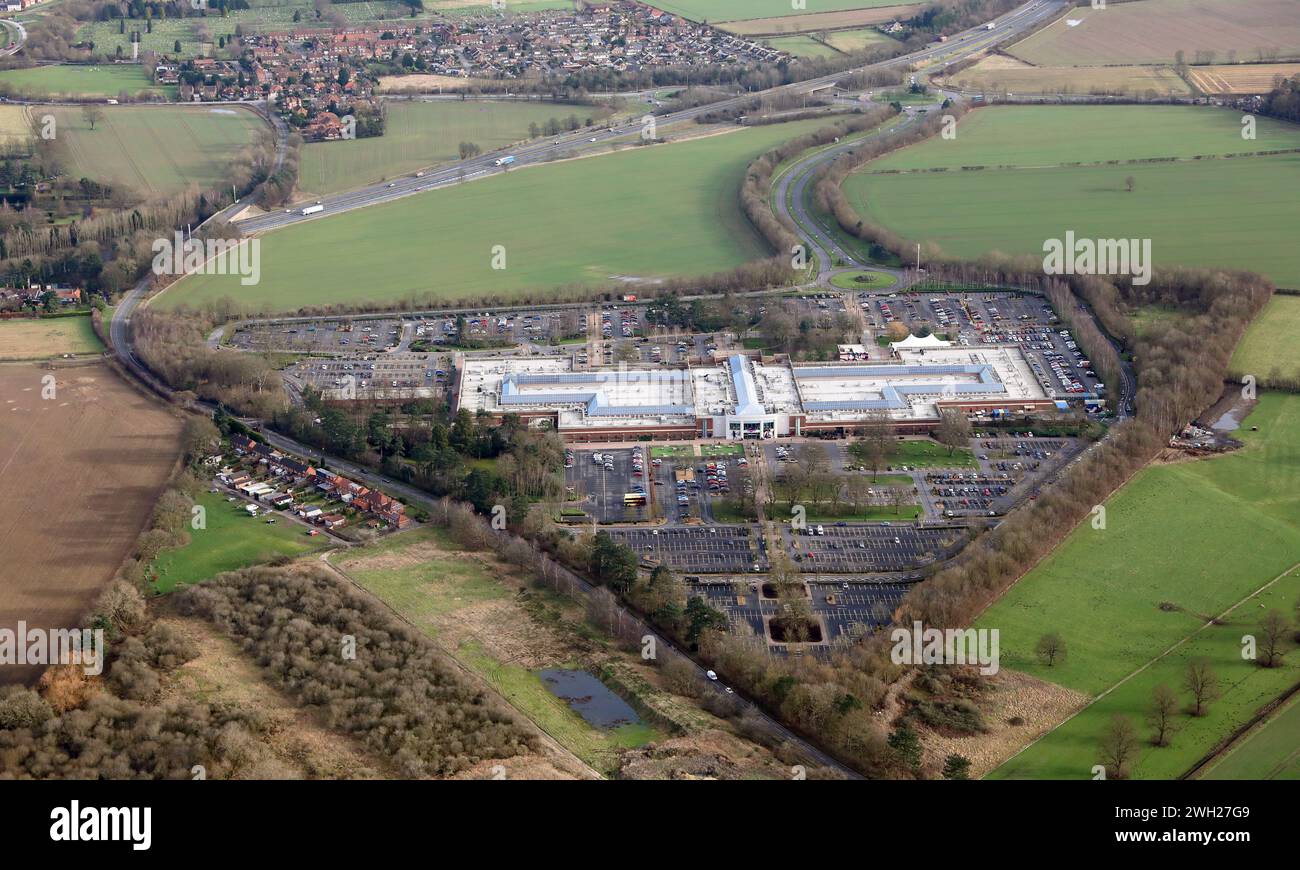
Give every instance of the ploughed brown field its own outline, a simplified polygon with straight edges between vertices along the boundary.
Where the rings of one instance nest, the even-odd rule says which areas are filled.
[[[82,616],[131,550],[169,476],[179,452],[181,421],[135,391],[107,366],[100,364],[53,369],[35,365],[0,365],[0,555],[0,629],[16,630],[21,619],[30,629],[81,628]],[[0,665],[0,684],[32,681],[43,666]],[[43,376],[54,375],[54,398],[43,399]]]

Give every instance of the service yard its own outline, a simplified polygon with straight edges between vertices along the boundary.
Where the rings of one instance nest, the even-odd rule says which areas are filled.
[[[87,365],[49,370],[28,365],[0,366],[0,492],[0,551],[6,555],[0,564],[0,628],[14,629],[20,619],[33,628],[80,627],[79,619],[119,566],[144,528],[178,456],[181,421],[144,398],[104,365]],[[0,669],[0,683],[27,682],[42,669],[34,666],[13,666]]]

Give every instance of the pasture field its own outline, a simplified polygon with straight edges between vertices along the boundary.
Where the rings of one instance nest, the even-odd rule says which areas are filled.
[[[1196,778],[1210,780],[1300,780],[1300,716],[1300,695],[1296,695],[1259,725],[1241,738],[1223,755],[1204,769]]]
[[[398,102],[389,104],[385,134],[378,137],[332,142],[317,142],[305,144],[300,162],[299,189],[317,194],[341,191],[437,164],[459,159],[458,147],[461,142],[475,142],[486,152],[529,138],[529,124],[543,125],[552,118],[565,119],[574,114],[581,121],[599,121],[607,114],[594,108],[553,102],[466,101],[462,102]]]
[[[162,551],[148,570],[154,581],[153,590],[160,594],[171,592],[179,586],[200,582],[221,573],[271,561],[278,556],[296,556],[323,548],[327,543],[320,538],[311,538],[304,527],[279,517],[276,524],[268,524],[265,517],[250,517],[244,510],[245,501],[228,502],[224,495],[203,492],[195,503],[205,508],[206,529],[190,530],[190,541],[186,546]]]
[[[973,66],[955,74],[946,84],[966,91],[996,94],[1115,94],[1135,96],[1145,96],[1149,94],[1186,96],[1191,93],[1190,87],[1171,67],[1161,66],[1091,67],[1033,66],[1005,56],[997,55],[984,58]]]
[[[870,7],[860,2],[857,8],[839,11],[808,11],[791,15],[789,4],[784,4],[783,14],[776,16],[727,21],[717,25],[722,29],[734,34],[746,36],[808,33],[839,29],[859,28],[911,17],[921,9],[920,4],[878,4]]]
[[[1300,74],[1300,63],[1278,64],[1268,64],[1260,63],[1194,67],[1189,70],[1189,76],[1200,90],[1209,94],[1261,94],[1272,90],[1277,79],[1288,79]]]
[[[176,92],[175,86],[156,86],[149,81],[139,65],[53,65],[0,71],[0,90],[22,97],[38,99],[55,99],[69,97],[92,97],[115,98],[124,93],[131,95],[145,92],[173,97]]]
[[[220,186],[227,175],[226,169],[239,152],[255,140],[257,133],[268,128],[264,120],[244,108],[225,106],[104,106],[103,117],[92,131],[78,108],[56,107],[51,110],[56,119],[59,140],[75,173],[101,181],[115,183],[147,195],[164,194],[185,189],[190,183],[205,188]]]
[[[1247,330],[1230,363],[1229,371],[1234,376],[1252,374],[1258,379],[1272,378],[1275,373],[1283,377],[1300,378],[1300,344],[1296,341],[1300,332],[1300,297],[1279,294],[1272,297],[1263,310]]]
[[[1106,8],[1075,7],[1051,24],[1008,48],[1007,53],[1038,66],[1089,66],[1174,63],[1176,53],[1183,50],[1186,63],[1200,63],[1285,60],[1300,57],[1300,23],[1293,0],[1140,0],[1133,2],[1109,4]]]
[[[1255,631],[1261,616],[1272,607],[1290,613],[1300,589],[1300,397],[1265,393],[1247,422],[1261,431],[1239,430],[1244,449],[1218,458],[1148,467],[1107,501],[1105,529],[1081,522],[1060,546],[979,618],[976,627],[1000,630],[1002,665],[1095,696],[1111,692],[994,772],[995,777],[1087,778],[1096,759],[1098,738],[1113,714],[1128,714],[1145,735],[1144,715],[1154,686],[1164,682],[1180,693],[1185,663],[1200,656],[1212,661],[1224,692],[1204,718],[1181,718],[1185,726],[1168,749],[1143,748],[1135,776],[1166,777],[1182,774],[1222,738],[1300,678],[1300,656],[1291,649],[1280,668],[1266,669],[1241,659],[1241,636]],[[1049,668],[1036,659],[1033,646],[1048,631],[1058,631],[1067,644],[1068,659]],[[1227,613],[1217,625],[1208,620]]]
[[[589,765],[608,774],[616,767],[619,750],[662,738],[654,728],[644,724],[628,724],[609,730],[595,728],[548,690],[536,672],[547,667],[573,667],[572,653],[557,635],[557,624],[540,625],[519,593],[527,582],[488,554],[460,550],[442,530],[427,528],[400,534],[362,549],[333,553],[329,561],[416,626],[463,665],[484,679],[522,713]],[[565,613],[572,603],[546,592],[529,592],[532,603],[557,615]]]
[[[854,29],[829,32],[825,36],[825,41],[835,48],[843,52],[850,52],[859,51],[883,43],[892,43],[896,41],[874,28],[858,28]]]
[[[1300,202],[1291,194],[1300,180],[1300,153],[1192,161],[1191,156],[1300,147],[1300,128],[1279,124],[1261,125],[1255,142],[1242,142],[1238,115],[1189,107],[1090,107],[1076,117],[1073,107],[980,109],[959,125],[956,141],[934,138],[873,163],[845,181],[845,193],[861,215],[912,239],[933,241],[948,254],[973,257],[990,251],[1041,256],[1046,238],[1062,238],[1069,229],[1079,238],[1150,238],[1154,264],[1248,268],[1266,274],[1282,287],[1300,287],[1300,262],[1292,254],[1287,229],[1300,220]],[[1059,164],[1159,157],[1183,158],[1182,162],[1071,166]],[[950,171],[878,174],[882,170],[905,170],[944,166]],[[963,172],[960,167],[982,165],[1015,167]],[[1124,180],[1132,175],[1136,189],[1127,192]],[[1049,111],[1036,123],[1031,113]]]
[[[1240,112],[1187,106],[1000,106],[974,110],[960,121],[954,140],[931,138],[872,162],[865,171],[945,168],[954,169],[971,166],[1027,168],[1054,167],[1069,163],[1090,164],[1156,158],[1182,158],[1300,148],[1300,126],[1259,117],[1254,141],[1242,140]],[[1122,166],[1115,171],[1134,171]]]
[[[61,356],[65,354],[89,354],[102,352],[105,348],[93,330],[90,316],[32,319],[16,319],[0,321],[0,360],[34,360]]]
[[[0,492],[0,554],[0,626],[13,629],[19,620],[40,628],[81,627],[79,620],[128,555],[167,482],[180,451],[181,421],[126,384],[105,364],[49,369],[33,365],[0,365]],[[5,683],[30,681],[42,667],[5,667],[0,677]],[[54,398],[42,399],[44,376],[54,376]]]
[[[564,285],[602,285],[708,273],[767,256],[767,246],[738,208],[739,186],[748,162],[770,147],[824,125],[824,120],[814,120],[752,128],[676,144],[629,148],[615,154],[530,167],[269,233],[263,238],[261,283],[255,287],[241,287],[237,276],[194,275],[179,282],[155,303],[167,307],[198,304],[228,296],[252,309],[283,311],[329,303],[395,302],[413,298],[447,300],[507,299]],[[493,247],[505,247],[507,269],[492,269]]]
[[[796,57],[805,58],[819,58],[832,57],[840,54],[835,49],[807,35],[790,36],[767,38],[763,42],[774,49],[787,52]]]

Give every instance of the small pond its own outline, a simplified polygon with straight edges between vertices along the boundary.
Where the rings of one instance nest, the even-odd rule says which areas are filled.
[[[597,728],[608,730],[629,724],[639,724],[640,720],[633,708],[590,673],[582,670],[548,669],[536,672],[550,692],[563,700],[588,723]]]

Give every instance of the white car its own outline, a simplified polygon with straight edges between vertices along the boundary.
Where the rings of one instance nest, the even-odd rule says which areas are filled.
[[[712,670],[707,670],[706,675],[710,681],[716,681],[718,678],[717,674]]]
[[[594,137],[590,137],[588,141],[592,143],[596,142],[598,138]]]

